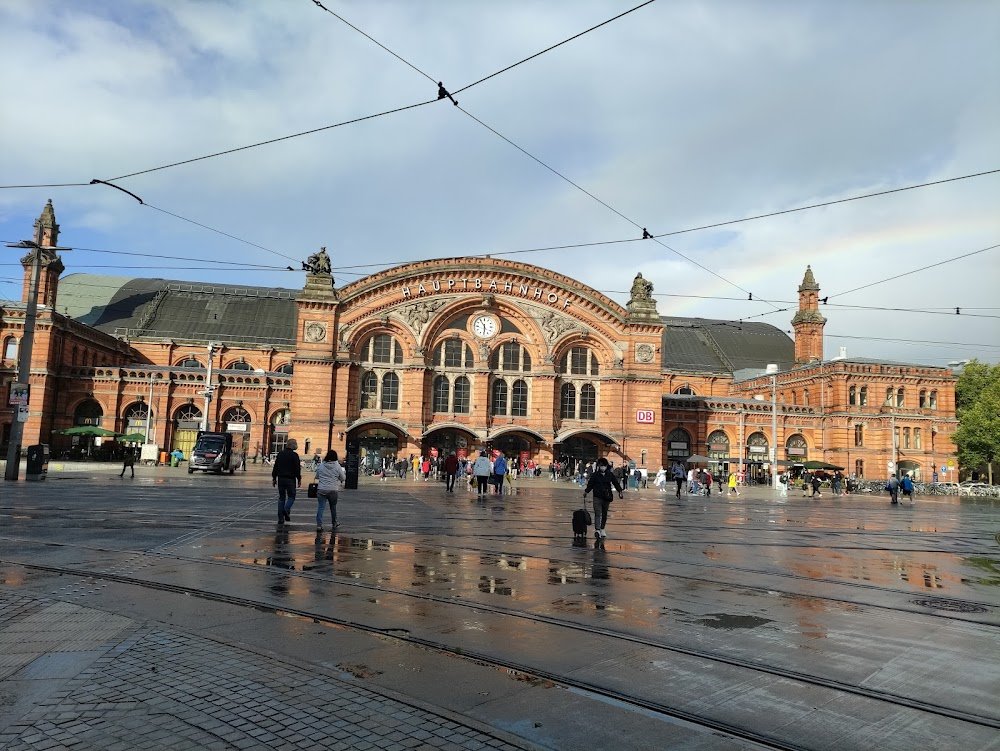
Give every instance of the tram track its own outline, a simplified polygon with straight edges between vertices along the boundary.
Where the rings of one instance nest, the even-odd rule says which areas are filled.
[[[388,587],[361,581],[324,576],[311,572],[277,566],[262,567],[258,565],[185,556],[167,552],[123,551],[125,555],[141,558],[152,555],[160,559],[176,560],[197,565],[226,566],[259,573],[264,572],[318,581],[331,585],[459,607],[617,640],[783,679],[977,724],[1000,729],[1000,718],[987,717],[889,692],[880,691],[823,677],[726,655],[650,639],[629,632],[609,629],[560,618],[451,597]],[[380,633],[442,651],[468,656],[468,650],[454,648],[446,644],[401,633],[399,629],[386,629],[318,613],[290,609],[227,594],[206,592],[195,588],[163,583],[118,573],[3,559],[1,563],[54,574],[121,583],[189,595],[267,611],[293,612],[304,617],[335,623],[342,626]],[[565,679],[528,666],[497,660],[485,654],[477,654],[475,658],[536,675],[570,685]],[[645,706],[624,696],[614,696],[619,700]],[[576,688],[593,690],[592,686],[581,685]],[[911,612],[887,607],[897,612]]]
[[[628,632],[477,601],[400,588],[291,567],[185,555],[179,549],[224,532],[261,536],[260,517],[273,507],[273,499],[255,499],[226,517],[190,513],[180,509],[166,512],[105,508],[79,516],[100,518],[117,527],[112,518],[124,512],[129,523],[152,524],[162,531],[171,526],[189,527],[176,536],[146,549],[127,549],[54,540],[39,540],[10,535],[0,538],[8,543],[66,547],[126,557],[126,561],[111,571],[92,570],[72,565],[53,565],[4,557],[3,563],[45,573],[160,590],[363,631],[547,681],[589,695],[691,723],[758,744],[765,748],[802,750],[807,747],[691,711],[643,695],[496,654],[414,634],[410,630],[380,627],[362,619],[332,617],[321,609],[294,609],[266,601],[169,583],[153,581],[125,570],[172,560],[196,566],[226,566],[270,576],[301,577],[331,586],[365,590],[379,595],[415,599],[490,614],[499,618],[516,618],[543,626],[618,641],[657,651],[822,690],[994,730],[1000,729],[1000,718],[893,693],[707,650],[664,642]],[[859,587],[875,593],[912,597],[915,593],[864,583],[814,577],[711,562],[691,562],[645,555],[635,551],[623,551],[614,556],[657,564],[714,568],[744,575],[780,577],[801,583]],[[467,545],[468,535],[443,533],[437,528],[438,541],[432,545],[405,541],[415,549],[511,559],[528,558],[573,568],[588,565],[589,558],[577,556],[563,558]],[[965,620],[919,608],[903,608],[789,590],[776,590],[784,596],[843,603],[895,613],[937,617],[961,623],[993,628],[996,624]],[[359,541],[394,542],[394,535],[420,536],[420,526],[385,525],[376,521],[357,537]],[[774,595],[775,587],[762,587],[704,577],[670,573],[669,578]],[[292,532],[295,558],[309,546],[305,529],[296,524]],[[80,507],[34,507],[28,513],[41,515],[52,511],[65,524],[64,512],[80,513]],[[608,569],[657,576],[667,575],[638,566],[607,564]],[[492,536],[478,538],[533,545],[524,535]],[[649,538],[641,543],[650,547],[667,543]],[[551,551],[552,535],[544,535]],[[695,545],[707,542],[684,540]]]

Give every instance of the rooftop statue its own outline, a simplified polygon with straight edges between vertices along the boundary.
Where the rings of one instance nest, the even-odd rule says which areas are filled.
[[[318,252],[311,255],[306,262],[309,269],[309,274],[316,275],[324,274],[328,275],[332,273],[331,261],[324,245]]]

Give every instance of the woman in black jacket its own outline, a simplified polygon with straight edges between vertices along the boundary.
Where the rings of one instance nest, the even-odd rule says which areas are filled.
[[[597,463],[597,469],[590,477],[584,491],[584,499],[592,490],[594,494],[593,500],[595,533],[595,537],[599,539],[606,537],[605,527],[609,506],[613,499],[612,486],[617,490],[619,498],[623,497],[622,487],[617,478],[609,469],[609,464],[606,458],[600,458]]]

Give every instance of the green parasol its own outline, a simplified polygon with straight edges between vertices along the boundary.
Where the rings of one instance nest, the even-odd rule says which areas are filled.
[[[95,426],[77,426],[59,431],[62,435],[78,436],[112,437],[117,436],[115,432]]]

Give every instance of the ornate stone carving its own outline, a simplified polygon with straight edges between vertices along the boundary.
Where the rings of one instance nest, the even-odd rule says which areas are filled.
[[[555,341],[567,331],[580,328],[573,320],[557,314],[553,311],[549,311],[540,319],[540,324],[545,334],[547,340],[550,344]]]
[[[489,356],[491,351],[489,345],[484,342],[479,344],[478,349],[480,361],[484,362],[488,361]]]
[[[424,326],[428,323],[432,315],[444,305],[446,301],[427,301],[421,300],[402,309],[402,316],[409,326],[419,335]]]
[[[624,369],[624,358],[620,357],[616,357],[613,361],[613,369]]]
[[[318,343],[326,341],[327,335],[327,326],[325,322],[311,321],[306,321],[304,327],[304,341],[312,343]]]
[[[636,346],[636,361],[642,363],[651,363],[654,359],[654,348],[649,344],[643,343]]]

